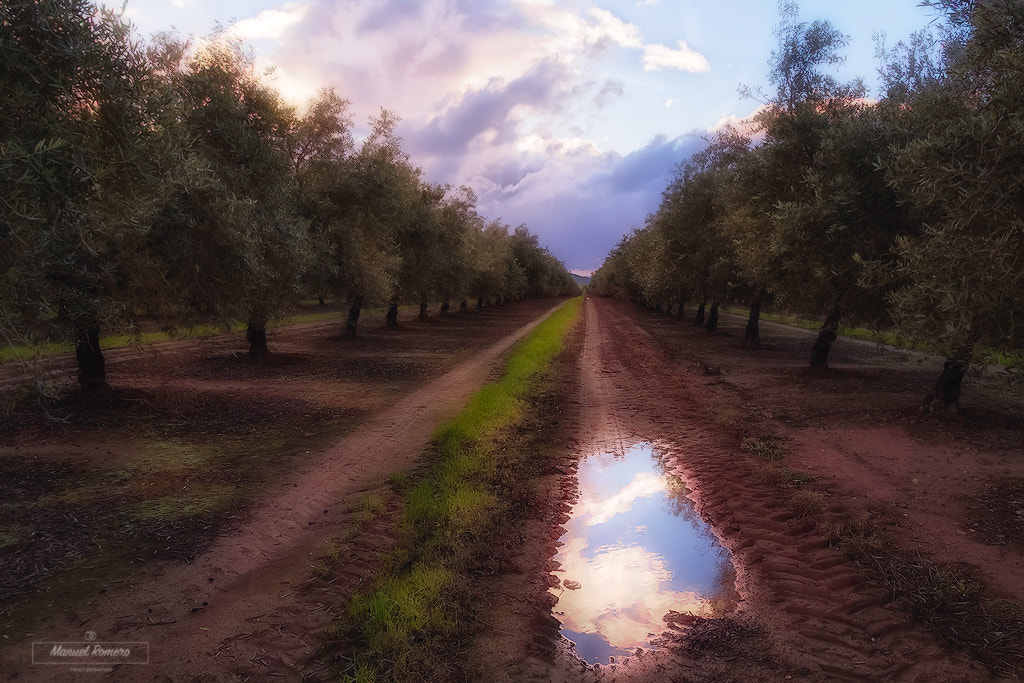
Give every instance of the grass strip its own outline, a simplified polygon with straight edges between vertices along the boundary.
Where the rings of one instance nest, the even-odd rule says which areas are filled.
[[[576,298],[563,305],[515,347],[501,378],[478,391],[459,415],[437,429],[432,440],[430,469],[416,481],[405,482],[405,511],[398,525],[399,546],[388,557],[373,587],[352,599],[347,617],[335,625],[334,635],[352,644],[348,668],[335,672],[344,680],[448,680],[462,678],[460,655],[464,654],[475,628],[471,599],[472,570],[489,551],[494,529],[524,478],[522,464],[510,461],[506,438],[526,418],[529,397],[540,385],[564,345],[569,330],[578,317],[582,299]]]
[[[859,327],[841,326],[838,332],[840,336],[868,341],[904,350],[942,356],[946,353],[940,345],[890,332]],[[975,362],[982,364],[999,365],[1009,369],[1019,369],[1024,367],[1024,356],[1018,353],[1006,353],[988,349],[979,349],[976,353]],[[762,312],[759,319],[812,331],[819,331],[821,322],[795,316],[767,313]],[[749,316],[749,310],[731,307],[722,307],[722,312],[743,316]]]
[[[246,328],[245,323],[235,322],[226,326],[209,324],[187,328],[174,332],[151,332],[147,333],[105,336],[100,339],[100,347],[104,350],[191,338],[205,338],[220,334],[238,332]],[[17,360],[26,361],[41,357],[70,354],[75,351],[74,345],[70,343],[51,342],[37,345],[23,345],[0,348],[0,364]]]
[[[157,331],[137,334],[113,335],[104,336],[100,340],[100,348],[105,350],[185,339],[203,339],[223,334],[237,333],[246,330],[246,322],[234,321],[225,325],[207,324],[183,328],[170,332]],[[12,361],[28,361],[42,357],[70,354],[75,351],[74,344],[63,342],[48,342],[34,345],[26,344],[0,347],[0,364]],[[290,316],[268,323],[268,329],[278,329],[301,324],[334,320],[343,322],[346,312],[334,310]],[[385,307],[363,309],[363,315],[384,315]],[[403,305],[400,310],[409,308]]]

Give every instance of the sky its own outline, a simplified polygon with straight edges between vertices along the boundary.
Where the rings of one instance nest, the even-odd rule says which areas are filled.
[[[471,187],[477,195],[480,215],[513,226],[524,224],[569,270],[586,274],[599,267],[615,244],[656,210],[675,166],[701,147],[705,136],[725,122],[747,118],[761,103],[740,96],[739,85],[767,87],[768,64],[779,14],[772,0],[244,0],[104,0],[128,19],[143,38],[168,29],[200,39],[220,24],[249,45],[261,69],[272,69],[272,85],[299,108],[324,86],[350,101],[356,139],[369,131],[369,120],[383,108],[398,116],[403,147],[428,182]],[[876,88],[875,32],[884,32],[890,45],[927,25],[933,16],[915,0],[804,0],[799,3],[801,20],[826,19],[849,38],[845,64],[836,73],[846,79],[862,77],[872,93]]]

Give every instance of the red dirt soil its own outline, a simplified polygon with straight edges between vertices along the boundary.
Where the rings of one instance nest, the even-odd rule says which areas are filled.
[[[261,406],[295,412],[297,421],[310,417],[293,405],[297,400],[307,411],[357,409],[367,414],[348,435],[303,456],[286,471],[276,474],[241,519],[190,562],[151,566],[129,576],[108,576],[98,585],[88,585],[88,604],[55,604],[18,625],[32,633],[13,634],[6,624],[0,677],[4,680],[53,680],[55,676],[76,676],[72,671],[30,664],[30,641],[82,641],[84,631],[97,632],[100,642],[148,641],[151,659],[148,666],[122,666],[107,674],[108,680],[223,680],[298,676],[298,667],[310,667],[323,633],[344,602],[344,591],[314,600],[309,591],[311,569],[367,492],[379,486],[389,475],[414,468],[436,426],[459,411],[472,392],[494,375],[508,349],[563,302],[535,301],[424,323],[406,322],[406,330],[388,331],[367,324],[357,341],[324,340],[331,328],[319,323],[278,330],[266,368],[238,368],[223,346],[238,340],[161,344],[154,359],[144,351],[128,349],[107,353],[111,378],[121,390],[149,396],[163,386],[175,391],[196,390],[224,401],[237,397],[228,412],[240,411],[239,420],[259,422]],[[3,455],[32,454],[59,459],[69,451],[96,458],[111,445],[109,432],[79,423],[71,435],[29,426],[8,433]],[[437,359],[384,391],[361,381],[402,354]],[[359,570],[349,588],[368,577],[373,568],[359,558],[374,549],[360,548],[351,555]],[[114,428],[123,437],[132,430],[129,421]],[[401,336],[416,338],[405,349]],[[345,363],[366,356],[351,369]]]
[[[834,346],[829,372],[808,371],[812,335],[800,330],[764,323],[762,349],[743,348],[743,318],[724,315],[716,335],[676,318],[635,311],[627,302],[591,298],[586,301],[576,392],[566,395],[577,423],[563,435],[569,454],[539,487],[548,501],[527,524],[535,542],[520,553],[516,569],[494,582],[494,607],[483,615],[482,649],[496,652],[487,680],[870,681],[956,681],[1019,680],[1020,668],[995,673],[914,621],[886,585],[825,539],[820,522],[868,519],[904,557],[953,566],[984,585],[984,597],[1024,603],[1024,512],[1019,494],[1016,509],[999,519],[978,503],[1024,479],[1024,422],[1019,390],[990,373],[965,381],[962,415],[921,419],[915,409],[940,372],[943,362],[841,338]],[[639,442],[653,442],[693,490],[697,510],[732,554],[742,599],[736,612],[722,619],[700,620],[690,629],[667,624],[659,645],[608,665],[589,668],[573,655],[548,612],[551,602],[543,556],[551,557],[560,529],[546,532],[572,509],[575,461],[593,452],[618,452]],[[810,482],[824,504],[814,515],[793,510],[785,478],[791,475]],[[742,448],[743,438],[770,439],[785,451],[780,460],[770,463]]]
[[[743,347],[743,319],[723,314],[717,334],[610,299],[588,299],[562,370],[561,405],[551,407],[551,447],[562,450],[536,485],[536,502],[494,545],[503,573],[483,576],[474,680],[627,681],[962,681],[1019,680],[1020,669],[991,670],[916,622],[884,583],[825,538],[821,523],[867,520],[905,557],[957,568],[984,585],[984,596],[1024,604],[1024,414],[1020,390],[991,372],[966,379],[962,414],[921,418],[916,409],[943,362],[843,339],[834,346],[828,372],[809,372],[810,333],[762,322],[763,349]],[[388,512],[343,546],[344,569],[331,577],[316,577],[313,565],[370,491],[378,492],[391,514],[395,508],[380,482],[389,474],[414,466],[431,428],[494,369],[511,333],[551,307],[534,302],[491,313],[496,319],[471,329],[466,319],[430,323],[396,337],[370,326],[367,339],[318,358],[329,330],[317,324],[277,331],[277,365],[254,369],[217,344],[162,350],[158,363],[134,350],[116,353],[114,380],[171,404],[184,392],[201,389],[209,438],[253,428],[258,418],[315,423],[344,410],[348,434],[303,451],[264,473],[267,485],[246,516],[189,563],[154,564],[127,577],[131,590],[109,577],[107,599],[54,606],[32,623],[33,635],[19,633],[4,641],[0,679],[52,680],[27,662],[29,640],[78,640],[87,628],[107,640],[140,639],[152,642],[153,666],[113,671],[112,680],[266,680],[325,676],[315,659],[319,637],[389,544]],[[658,647],[592,670],[575,658],[558,634],[549,560],[575,497],[575,464],[590,452],[620,450],[641,441],[653,442],[694,491],[697,509],[733,555],[742,600],[735,614],[682,627],[667,624]],[[75,458],[103,460],[132,448],[132,429],[98,419],[98,426],[79,424],[56,436],[32,424],[6,435],[1,455],[13,449],[62,462]],[[824,502],[816,514],[801,514],[791,505],[795,477]],[[782,457],[772,463],[743,448],[745,438],[778,443]],[[431,357],[467,370],[453,388]],[[445,325],[475,330],[469,337],[437,337]],[[376,377],[383,389],[371,389],[365,379]]]

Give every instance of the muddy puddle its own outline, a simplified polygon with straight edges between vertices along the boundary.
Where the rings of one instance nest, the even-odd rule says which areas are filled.
[[[554,574],[561,582],[550,590],[558,599],[552,613],[562,623],[561,634],[574,644],[575,653],[589,664],[609,662],[609,658],[632,654],[637,647],[650,648],[650,641],[674,623],[684,625],[695,616],[717,616],[733,610],[736,601],[735,574],[728,552],[719,542],[708,525],[696,514],[684,480],[672,473],[670,463],[649,443],[639,443],[620,453],[597,453],[583,458],[578,468],[579,495],[554,560],[561,566]]]

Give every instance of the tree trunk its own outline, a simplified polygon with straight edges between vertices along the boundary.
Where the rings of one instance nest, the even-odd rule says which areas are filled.
[[[450,299],[446,296],[443,300],[442,304],[440,308],[440,312],[442,316],[447,316],[450,309]]]
[[[759,317],[766,291],[762,288],[758,292],[753,301],[751,302],[748,320],[745,330],[745,343],[749,346],[756,347],[760,347],[759,330]]]
[[[425,298],[421,299],[419,307],[419,320],[424,321],[428,319],[427,309],[429,304]]]
[[[396,303],[391,303],[386,315],[386,327],[391,328],[398,328],[398,323],[397,319],[398,311],[398,307]]]
[[[685,320],[685,302],[680,302],[678,306],[678,310],[677,315],[678,319]]]
[[[947,409],[950,405],[955,405],[958,413],[961,409],[959,401],[961,393],[962,381],[969,367],[973,354],[973,345],[954,349],[953,354],[945,361],[943,369],[933,390],[925,396],[921,409],[925,412],[934,412]]]
[[[105,372],[105,361],[99,345],[99,326],[94,322],[75,324],[75,344],[77,364],[79,370],[78,381],[84,392],[88,394],[94,394],[100,391],[109,390]]]
[[[820,329],[819,334],[812,349],[811,368],[821,368],[828,369],[828,356],[832,343],[836,340],[839,323],[844,313],[843,308],[835,308],[827,316]]]
[[[484,303],[484,298],[485,297],[481,296],[477,298],[476,309],[478,310],[482,310]]]
[[[345,336],[354,337],[356,336],[358,322],[361,312],[361,308],[363,304],[363,296],[357,296],[353,298],[352,304],[349,310],[345,326]]]
[[[246,339],[249,344],[249,353],[260,357],[269,352],[267,341],[266,324],[266,317],[256,314],[252,314],[248,320],[246,332]]]
[[[706,326],[706,331],[712,333],[717,331],[717,325],[719,317],[719,307],[720,303],[718,300],[714,300],[707,319]]]
[[[460,312],[462,313],[466,313],[468,309],[468,301],[466,298],[462,298],[460,302]]]
[[[698,308],[694,320],[694,326],[702,326],[705,322],[705,312],[707,297],[704,298]]]

